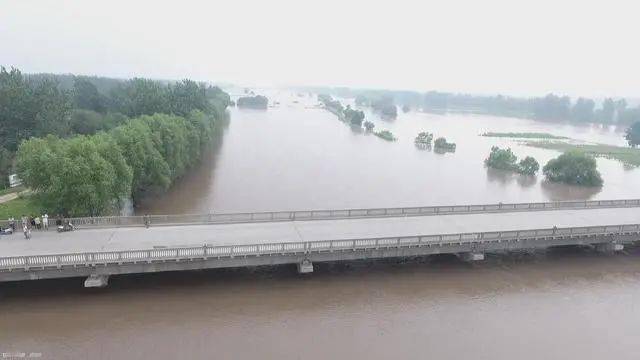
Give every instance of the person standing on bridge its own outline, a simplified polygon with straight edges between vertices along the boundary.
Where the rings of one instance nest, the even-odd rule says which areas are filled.
[[[48,221],[48,215],[46,212],[42,217],[42,222],[44,230],[48,230],[49,226]]]

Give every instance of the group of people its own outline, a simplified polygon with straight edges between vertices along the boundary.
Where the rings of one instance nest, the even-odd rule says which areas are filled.
[[[49,215],[46,213],[40,216],[27,216],[23,215],[18,222],[14,217],[10,217],[7,222],[8,226],[4,227],[0,226],[0,235],[6,235],[13,234],[17,229],[19,225],[27,239],[31,237],[31,229],[42,230],[49,230]],[[58,232],[71,231],[75,229],[75,227],[69,220],[64,218],[59,214],[55,219],[55,225]]]
[[[42,215],[38,216],[28,216],[24,215],[20,218],[19,223],[14,217],[10,217],[7,222],[8,226],[4,228],[0,226],[0,234],[4,235],[11,234],[15,232],[19,226],[27,238],[31,237],[30,236],[31,229],[44,230],[49,230],[49,216],[46,212]],[[56,222],[62,224],[62,218],[59,216]]]

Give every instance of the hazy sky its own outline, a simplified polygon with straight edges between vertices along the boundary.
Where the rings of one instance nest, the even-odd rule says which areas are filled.
[[[539,94],[551,92],[591,96],[640,96],[640,26],[638,1],[490,0],[392,1],[306,0],[144,1],[60,1],[0,0],[0,64],[17,67],[26,72],[65,72],[123,77],[185,78],[252,84],[293,85],[297,84],[455,91],[476,93]]]

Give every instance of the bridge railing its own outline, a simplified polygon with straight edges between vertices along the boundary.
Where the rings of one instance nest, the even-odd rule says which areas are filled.
[[[185,247],[172,247],[134,250],[89,252],[9,257],[0,257],[0,271],[24,270],[68,266],[88,266],[142,262],[165,261],[189,261],[216,258],[228,258],[238,256],[295,255],[346,250],[360,250],[425,246],[442,246],[473,243],[477,244],[517,240],[543,239],[628,234],[640,234],[640,223],[619,225],[584,227],[554,228],[514,231],[462,233],[423,235],[394,237],[347,239],[301,242],[294,242],[214,246],[205,244],[201,246]]]
[[[114,227],[141,226],[174,225],[209,224],[308,220],[321,220],[355,218],[380,217],[414,216],[477,213],[558,210],[589,209],[624,207],[640,207],[640,199],[622,200],[570,201],[552,202],[518,203],[470,205],[436,206],[385,208],[364,208],[329,210],[306,210],[263,212],[194,214],[174,215],[122,216],[82,217],[69,219],[73,225],[81,228],[96,227]],[[49,230],[55,230],[55,219],[49,217]],[[0,226],[7,227],[7,220],[0,221]],[[15,219],[18,223],[21,219]]]

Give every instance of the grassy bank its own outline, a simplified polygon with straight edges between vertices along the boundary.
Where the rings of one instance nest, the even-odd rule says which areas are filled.
[[[640,166],[640,149],[635,149],[631,148],[600,144],[590,145],[584,145],[572,144],[564,142],[550,141],[528,141],[523,143],[525,145],[539,148],[555,150],[563,152],[570,150],[578,150],[594,156],[617,160],[627,165],[634,166]]]
[[[32,196],[21,196],[16,199],[0,204],[0,220],[5,220],[12,216],[18,220],[22,215],[40,215],[44,209],[42,207],[40,203],[35,200]]]
[[[526,132],[487,132],[482,134],[482,136],[487,137],[511,138],[532,139],[568,139],[570,138],[562,136],[558,136],[548,133]]]

